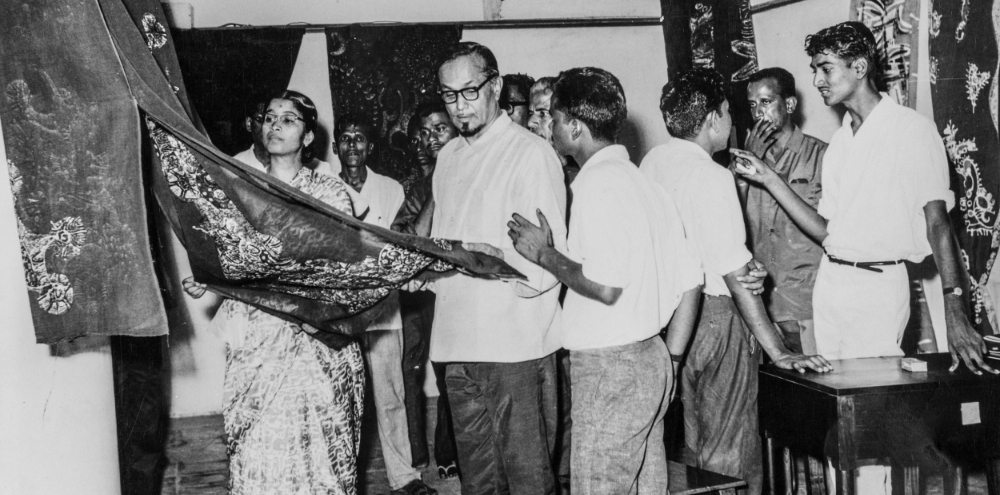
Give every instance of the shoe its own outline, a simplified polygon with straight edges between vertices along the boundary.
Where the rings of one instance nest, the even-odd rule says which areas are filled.
[[[438,466],[439,479],[450,479],[455,478],[459,476],[459,469],[454,461],[447,466]]]
[[[436,495],[438,491],[428,486],[420,479],[416,479],[411,481],[401,488],[391,491],[389,495]]]

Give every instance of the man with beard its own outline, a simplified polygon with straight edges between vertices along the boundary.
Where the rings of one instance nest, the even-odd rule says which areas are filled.
[[[558,330],[558,282],[552,275],[517,253],[504,225],[514,212],[526,216],[542,211],[550,220],[555,248],[566,251],[565,192],[559,160],[549,144],[513,122],[498,104],[502,83],[494,55],[487,47],[471,42],[462,42],[445,55],[438,72],[441,96],[460,135],[440,150],[433,181],[434,206],[431,233],[435,237],[467,240],[469,248],[496,254],[526,276],[527,280],[509,282],[481,279],[459,274],[436,281],[437,298],[430,352],[432,361],[448,363],[445,380],[453,417],[464,494],[553,494],[555,489],[552,461],[556,424],[556,376],[554,351],[561,346]]]
[[[376,413],[378,431],[389,484],[393,495],[429,495],[437,492],[424,484],[418,471],[414,468],[405,403],[405,391],[402,365],[403,341],[398,291],[393,291],[375,308],[381,313],[367,328],[362,341],[362,347],[370,373]],[[388,177],[376,173],[367,166],[368,157],[374,150],[371,128],[367,122],[351,116],[343,116],[338,119],[335,135],[337,152],[343,167],[340,177],[351,188],[358,192],[371,206],[364,222],[388,229],[404,201],[403,187]]]
[[[442,147],[458,135],[443,102],[436,100],[418,106],[410,120],[416,140],[413,151],[417,156],[421,176],[409,184],[406,193],[406,199],[393,224],[391,229],[417,235],[417,220],[423,207],[432,201],[432,180],[437,158]],[[415,399],[422,392],[423,378],[422,368],[428,359],[429,343],[434,311],[435,294],[431,291],[400,292],[400,300],[404,337],[403,370],[411,432],[411,441],[416,448],[424,438],[423,409]],[[434,457],[437,464],[439,477],[445,479],[457,477],[459,473],[453,429],[445,382],[445,363],[433,363],[439,396],[437,402],[437,420],[434,439]],[[422,453],[426,456],[426,445]],[[429,229],[422,234],[429,235]]]
[[[534,83],[534,79],[525,74],[516,73],[518,74],[507,74],[502,77],[503,81],[500,97],[500,106],[516,124],[522,127],[527,127],[529,113],[528,108],[529,103],[528,98],[529,91]]]

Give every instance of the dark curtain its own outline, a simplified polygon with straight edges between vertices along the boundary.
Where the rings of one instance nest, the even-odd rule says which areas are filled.
[[[213,143],[223,152],[232,155],[250,147],[253,139],[243,126],[245,118],[251,114],[256,100],[270,93],[286,89],[291,78],[305,28],[254,28],[239,29],[173,30],[176,54],[181,72],[190,91],[192,102]]]
[[[348,115],[368,120],[377,135],[375,153],[369,165],[377,172],[404,182],[415,171],[408,152],[407,125],[415,107],[423,101],[437,97],[437,69],[439,56],[461,40],[461,26],[446,26],[409,25],[405,26],[353,26],[327,29],[331,92],[333,97],[335,119]]]
[[[758,69],[753,25],[748,0],[660,0],[664,18],[663,29],[667,57],[668,79],[672,79],[693,68],[713,68],[720,72],[727,81],[727,95],[734,124],[734,138],[742,144],[752,121],[746,96],[746,79]],[[720,153],[716,159],[728,164],[728,154]]]
[[[459,241],[419,238],[368,225],[235,160],[215,147],[192,120],[188,105],[182,104],[170,57],[155,57],[155,50],[174,50],[161,27],[137,26],[121,0],[43,0],[36,3],[0,6],[0,83],[4,90],[4,104],[0,108],[7,147],[13,163],[26,170],[15,186],[29,289],[39,297],[33,307],[38,341],[49,342],[85,333],[136,334],[136,329],[165,330],[162,305],[149,254],[143,192],[144,179],[173,230],[186,249],[197,279],[222,295],[244,301],[292,321],[310,324],[324,342],[339,347],[368,325],[368,309],[392,289],[428,267],[443,271],[455,266],[485,277],[515,277],[521,275],[498,259],[464,250]],[[149,142],[151,164],[141,176],[139,139]],[[64,288],[71,281],[76,295]]]
[[[951,168],[952,188],[956,193],[956,207],[953,211],[953,223],[970,277],[972,310],[975,322],[982,333],[993,333],[985,312],[983,289],[987,281],[1000,245],[1000,232],[994,228],[998,210],[996,201],[1000,194],[1000,140],[997,128],[996,71],[998,59],[998,39],[992,21],[993,0],[964,0],[960,2],[934,2],[930,16],[930,76],[935,120],[945,144]]]

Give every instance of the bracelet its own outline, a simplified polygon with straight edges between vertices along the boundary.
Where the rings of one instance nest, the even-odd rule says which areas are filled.
[[[682,355],[676,355],[672,353],[670,353],[670,360],[675,363],[679,364],[683,362],[684,356]]]

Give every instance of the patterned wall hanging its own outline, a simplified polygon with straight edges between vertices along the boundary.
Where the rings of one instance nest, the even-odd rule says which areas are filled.
[[[152,50],[173,50],[159,35],[167,32],[137,24],[121,0],[43,0],[29,5],[0,3],[0,85],[5,94],[0,110],[9,154],[25,264],[38,342],[53,342],[88,333],[140,335],[164,331],[165,321],[146,236],[144,185],[148,188],[186,250],[196,279],[223,296],[244,301],[284,318],[316,327],[315,337],[337,347],[365,328],[371,316],[366,311],[389,291],[425,268],[444,270],[456,265],[485,277],[511,277],[520,275],[502,260],[464,250],[459,241],[423,239],[368,225],[235,160],[215,147],[192,121],[176,79],[166,76],[172,57],[156,57]],[[139,144],[146,138],[150,162],[143,168]]]
[[[1000,142],[997,123],[998,75],[998,45],[1000,41],[1000,0],[967,0],[945,1],[937,0],[929,5],[930,75],[935,121],[944,140],[951,168],[952,188],[956,193],[956,206],[953,216],[963,258],[970,275],[974,321],[983,333],[992,333],[985,312],[984,289],[1000,246],[1000,233],[997,229],[998,198],[1000,194]]]
[[[369,165],[376,171],[399,180],[406,180],[416,171],[408,152],[407,125],[415,107],[426,100],[436,98],[438,58],[461,40],[461,27],[457,25],[432,26],[422,25],[403,26],[353,26],[326,29],[329,60],[330,82],[334,105],[334,118],[344,115],[367,119],[377,134],[375,155]]]
[[[746,81],[750,74],[758,70],[756,46],[749,0],[661,0],[661,6],[664,17],[663,26],[667,57],[668,79],[672,79],[694,67],[715,68],[728,80],[727,95],[736,130],[735,139],[742,143],[752,122],[746,95]],[[728,153],[723,153],[715,158],[722,157],[728,163]]]
[[[862,22],[871,29],[876,39],[880,60],[882,90],[887,92],[898,104],[916,108],[916,88],[918,33],[916,28],[919,18],[920,0],[851,0],[850,20]]]

